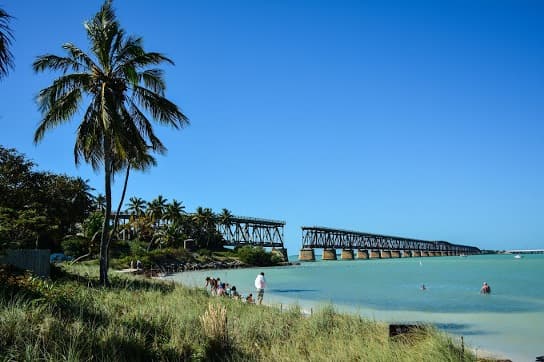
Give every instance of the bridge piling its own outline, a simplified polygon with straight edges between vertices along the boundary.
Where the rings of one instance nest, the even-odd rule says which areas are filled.
[[[337,260],[336,249],[332,248],[325,248],[323,249],[322,260]]]
[[[369,255],[368,250],[358,249],[357,254],[357,258],[360,259],[369,259]]]
[[[310,248],[304,248],[300,250],[299,255],[299,260],[302,261],[315,261],[315,254],[314,249]]]
[[[354,258],[354,253],[352,249],[342,249],[341,258],[343,260],[353,260]]]

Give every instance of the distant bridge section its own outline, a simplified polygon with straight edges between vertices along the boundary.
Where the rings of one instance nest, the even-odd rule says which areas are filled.
[[[544,249],[519,249],[517,250],[508,250],[503,253],[510,254],[544,254]]]
[[[284,246],[284,231],[285,221],[272,220],[248,217],[232,216],[227,223],[217,223],[217,229],[223,237],[226,246],[242,246],[246,245],[266,247],[271,247],[273,251],[279,252],[287,262],[287,251]]]
[[[323,260],[336,260],[336,249],[342,249],[341,259],[354,259],[353,249],[357,249],[357,259],[438,256],[461,255],[479,254],[481,251],[477,247],[453,244],[445,241],[428,241],[410,238],[385,235],[314,226],[312,227],[302,226],[302,247],[299,258],[301,260],[315,260],[314,249],[323,249]]]

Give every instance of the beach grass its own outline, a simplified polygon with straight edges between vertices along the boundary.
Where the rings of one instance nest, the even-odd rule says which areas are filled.
[[[416,332],[391,339],[388,333],[388,325],[359,317],[337,312],[332,305],[325,305],[310,315],[305,315],[297,305],[281,308],[245,304],[239,301],[221,297],[211,297],[202,289],[188,288],[168,282],[127,275],[111,275],[111,288],[97,287],[97,268],[94,264],[65,268],[54,281],[46,281],[25,275],[3,279],[0,288],[0,360],[37,360],[180,361],[378,361],[475,361],[476,357],[469,351],[464,351],[445,334],[429,327]]]

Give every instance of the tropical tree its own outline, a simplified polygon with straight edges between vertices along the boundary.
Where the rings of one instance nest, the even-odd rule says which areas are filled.
[[[134,169],[144,171],[148,168],[157,164],[155,158],[146,152],[141,152],[141,150],[136,150],[136,154],[127,155],[127,160],[123,160],[120,156],[116,158],[114,164],[114,170],[117,171],[122,170],[124,167],[126,171],[124,181],[121,197],[114,217],[113,226],[108,239],[108,245],[116,233],[117,229],[122,206],[124,202],[125,197],[130,173],[130,169]]]
[[[166,209],[164,215],[164,219],[169,222],[172,223],[176,223],[180,221],[181,217],[185,212],[185,206],[181,203],[183,202],[178,201],[174,198],[171,203],[166,206]]]
[[[9,24],[12,18],[7,12],[0,8],[0,79],[4,77],[8,74],[9,70],[13,68],[14,66],[13,56],[10,50],[10,47],[13,40],[13,34]]]
[[[103,194],[99,193],[94,197],[94,206],[96,210],[101,211],[105,211],[105,197]]]
[[[224,208],[223,208],[221,212],[217,217],[219,223],[228,227],[229,226],[230,226],[232,222],[233,214],[228,209]]]
[[[7,247],[42,247],[56,250],[59,246],[60,240],[67,234],[79,230],[78,226],[86,217],[91,209],[90,187],[85,180],[48,172],[34,171],[35,164],[13,149],[6,149],[0,145],[0,248]]]
[[[216,249],[221,246],[222,238],[216,229],[217,217],[210,208],[198,207],[192,217],[193,221],[195,224],[195,233],[194,237],[201,248]]]
[[[112,8],[112,2],[107,0],[91,20],[84,23],[91,49],[89,53],[69,42],[62,46],[66,53],[65,57],[49,54],[39,56],[32,66],[37,73],[47,70],[63,72],[61,76],[53,81],[52,85],[41,90],[37,98],[42,117],[33,139],[36,143],[42,140],[46,131],[71,120],[83,103],[88,103],[77,132],[74,150],[75,161],[78,165],[82,158],[97,170],[102,168],[104,172],[106,206],[100,244],[100,284],[108,285],[108,258],[111,209],[111,192],[112,176],[120,169],[116,166],[120,160],[130,161],[133,156],[145,154],[150,149],[154,152],[163,153],[167,150],[154,132],[151,120],[177,129],[186,125],[188,120],[175,104],[165,97],[165,83],[162,70],[152,67],[165,62],[173,64],[170,59],[159,53],[145,51],[140,37],[127,36],[121,27]]]
[[[161,195],[157,195],[159,196],[147,204],[147,210],[146,214],[153,219],[156,227],[160,226],[160,222],[162,219],[165,213],[167,205],[167,200]]]
[[[142,198],[136,197],[132,197],[130,198],[129,199],[129,203],[127,206],[127,211],[132,215],[139,217],[143,215],[144,215],[146,208],[146,201]]]

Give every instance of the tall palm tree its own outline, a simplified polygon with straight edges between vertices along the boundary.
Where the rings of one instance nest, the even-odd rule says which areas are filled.
[[[138,217],[143,215],[145,213],[146,207],[146,201],[142,198],[136,197],[133,197],[129,198],[129,203],[127,209],[128,212],[132,215],[134,215]]]
[[[220,224],[227,226],[227,227],[231,225],[233,216],[229,209],[223,208],[221,212],[217,217]]]
[[[75,162],[79,164],[81,157],[95,169],[103,168],[104,172],[106,207],[100,246],[100,284],[107,285],[109,238],[111,207],[111,186],[113,174],[120,169],[115,166],[119,160],[130,161],[131,156],[145,154],[150,146],[153,152],[164,153],[167,149],[156,136],[149,117],[161,124],[179,128],[187,124],[188,120],[175,104],[165,98],[165,83],[162,70],[151,67],[165,62],[173,64],[171,60],[159,53],[144,51],[142,44],[142,38],[127,36],[121,27],[112,8],[111,0],[106,0],[94,17],[84,24],[91,47],[91,52],[87,53],[71,43],[64,43],[63,48],[67,53],[65,57],[49,54],[39,56],[32,66],[37,73],[47,70],[63,72],[52,85],[40,91],[37,100],[43,117],[35,133],[34,139],[35,143],[42,140],[46,131],[70,120],[85,100],[89,101],[78,129],[74,150]]]
[[[96,197],[94,197],[94,206],[96,210],[100,211],[104,211],[105,209],[105,197],[103,194],[99,193],[98,193]]]
[[[165,213],[167,205],[167,199],[161,195],[157,195],[159,196],[147,204],[147,215],[151,217],[155,221],[155,225],[158,227]]]
[[[124,202],[125,197],[131,168],[138,170],[144,171],[148,168],[156,165],[156,161],[154,157],[147,153],[139,153],[135,154],[127,154],[127,159],[125,160],[119,157],[116,158],[114,164],[114,171],[118,171],[125,168],[125,175],[121,198],[119,202],[113,222],[113,226],[108,239],[108,244],[110,243],[117,230],[121,209]]]
[[[7,12],[0,8],[0,78],[5,77],[10,69],[14,67],[13,55],[10,50],[11,45],[13,40],[13,34],[9,24],[12,18]]]
[[[178,201],[174,198],[171,203],[167,205],[165,211],[164,216],[165,220],[170,221],[168,222],[174,223],[180,221],[181,217],[185,212],[185,206],[181,203],[183,202]]]

